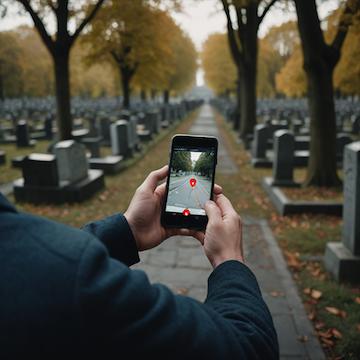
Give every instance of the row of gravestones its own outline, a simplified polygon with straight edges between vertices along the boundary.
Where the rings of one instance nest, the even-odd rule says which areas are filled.
[[[310,140],[310,136],[302,134],[298,135],[294,135],[294,131],[288,130],[289,126],[286,124],[258,124],[255,127],[251,150],[252,164],[256,167],[268,167],[272,166],[273,161],[284,153],[287,156],[293,158],[293,162],[294,166],[306,166],[309,158]],[[338,133],[336,139],[336,151],[338,164],[341,164],[343,157],[344,146],[354,141],[351,135],[343,133]],[[283,138],[287,145],[281,147],[274,142],[278,140],[278,136],[273,136],[276,134],[287,134]]]
[[[296,133],[301,133],[305,135],[309,133],[309,128],[310,120],[307,101],[304,99],[270,99],[266,100],[257,100],[257,118],[262,122],[269,125],[273,125],[274,127],[285,126],[292,129]],[[337,131],[340,133],[344,133],[356,135],[360,135],[360,101],[352,101],[344,99],[335,100],[336,111]],[[229,122],[234,122],[237,115],[236,104],[226,99],[213,99],[212,103],[224,116]]]
[[[104,187],[104,172],[110,167],[115,169],[121,169],[123,160],[133,155],[142,146],[138,135],[135,117],[129,116],[128,120],[123,119],[116,121],[110,125],[112,155],[101,159],[99,149],[101,138],[87,138],[81,139],[82,143],[72,140],[59,142],[54,145],[50,154],[31,154],[22,158],[19,165],[22,169],[23,178],[14,181],[14,193],[16,201],[24,201],[34,203],[52,203],[79,202],[88,198],[97,191]],[[159,133],[161,128],[161,118],[159,114],[154,116],[151,123],[153,127],[150,135]],[[191,101],[190,105],[186,108],[183,116],[201,104],[196,101]],[[90,159],[86,154],[85,146],[92,148]]]

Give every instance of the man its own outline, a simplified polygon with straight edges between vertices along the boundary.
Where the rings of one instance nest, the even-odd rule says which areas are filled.
[[[215,202],[210,201],[205,205],[209,220],[205,233],[183,229],[164,229],[160,223],[161,206],[165,195],[165,184],[157,185],[169,174],[166,166],[151,173],[137,190],[127,211],[88,225],[79,230],[41,218],[17,212],[0,193],[0,357],[16,359],[26,356],[47,356],[100,355],[103,359],[112,354],[116,358],[136,358],[143,356],[170,359],[278,359],[278,343],[271,316],[262,298],[255,277],[244,263],[242,248],[241,221],[229,201],[221,192],[221,187],[215,186]],[[138,252],[155,247],[171,235],[191,235],[201,242],[205,254],[214,268],[208,279],[208,294],[204,304],[187,297],[175,295],[163,285],[151,285],[145,273],[138,270],[130,270],[129,266],[139,261]]]

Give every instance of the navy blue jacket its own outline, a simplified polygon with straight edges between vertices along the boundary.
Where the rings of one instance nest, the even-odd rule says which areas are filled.
[[[158,284],[152,285],[143,271],[128,269],[139,259],[133,235],[124,217],[119,214],[91,224],[80,230],[27,214],[19,213],[0,193],[0,358],[5,359],[34,354],[51,356],[98,355],[103,359],[112,353],[115,359],[144,356],[168,359],[278,359],[278,343],[271,316],[263,300],[255,277],[245,265],[235,261],[227,261],[216,268],[208,278],[208,294],[204,304],[187,297],[174,295],[167,287]]]

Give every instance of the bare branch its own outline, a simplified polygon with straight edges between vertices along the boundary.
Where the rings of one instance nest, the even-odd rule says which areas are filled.
[[[94,7],[91,11],[85,18],[79,26],[72,36],[72,41],[73,43],[86,26],[95,16],[98,11],[102,5],[106,0],[98,0],[98,1]]]
[[[357,1],[357,4],[354,6],[350,6],[349,1],[348,1],[345,6],[344,10],[342,14],[338,25],[337,32],[331,45],[332,48],[338,51],[340,51],[345,40],[348,30],[351,25],[352,21],[351,22],[352,18],[356,12],[360,10],[360,1]]]
[[[270,9],[275,3],[278,0],[273,0],[269,2],[264,9],[262,13],[258,18],[258,26],[259,26]]]
[[[30,15],[38,32],[47,48],[52,55],[54,51],[54,42],[48,33],[42,21],[39,16],[32,7],[29,0],[18,0],[24,7],[25,9]]]

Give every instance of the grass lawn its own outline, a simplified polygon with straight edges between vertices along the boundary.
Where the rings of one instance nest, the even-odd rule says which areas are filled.
[[[231,198],[240,214],[258,217],[262,217],[267,219],[288,263],[303,299],[309,318],[313,323],[326,354],[329,359],[360,359],[360,289],[347,285],[340,285],[336,282],[324,271],[320,256],[324,254],[326,243],[330,241],[341,241],[342,218],[324,215],[310,215],[306,214],[281,217],[277,213],[260,185],[263,176],[271,176],[272,169],[254,169],[250,164],[249,155],[237,141],[237,135],[223,119],[219,114],[216,119],[222,134],[228,145],[228,150],[234,158],[240,169],[238,174],[230,175],[218,175],[217,180],[224,188],[224,192]],[[296,200],[342,200],[342,192],[338,189],[299,188],[285,192]],[[305,169],[300,169],[295,171],[295,179],[299,181],[305,178]]]

